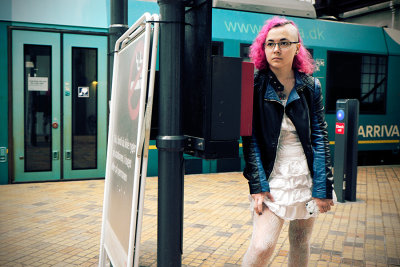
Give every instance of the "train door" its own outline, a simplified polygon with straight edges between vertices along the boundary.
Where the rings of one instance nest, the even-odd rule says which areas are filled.
[[[105,168],[107,109],[107,37],[103,36],[20,30],[13,29],[12,34],[12,104],[13,162],[12,181],[17,182],[104,177]]]
[[[63,52],[64,64],[63,78],[64,86],[63,107],[64,105],[64,134],[63,138],[64,154],[64,179],[74,178],[105,177],[107,125],[107,37],[103,36],[68,34],[64,34],[63,40],[64,46]]]

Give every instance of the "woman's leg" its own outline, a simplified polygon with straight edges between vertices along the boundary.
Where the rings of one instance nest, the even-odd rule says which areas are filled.
[[[284,220],[278,217],[265,206],[262,215],[258,215],[253,210],[253,231],[251,240],[249,248],[244,256],[242,266],[249,267],[262,266],[266,266],[273,252],[277,242],[278,237],[283,225]]]
[[[310,218],[305,220],[294,220],[290,222],[289,229],[289,236],[290,246],[288,266],[302,266],[307,267],[310,251],[310,244],[309,244],[315,219],[316,218]]]

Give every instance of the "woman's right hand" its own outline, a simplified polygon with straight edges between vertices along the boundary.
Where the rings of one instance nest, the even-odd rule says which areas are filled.
[[[260,192],[262,193],[251,194],[252,197],[254,201],[254,211],[259,215],[261,215],[263,211],[263,207],[264,199],[266,198],[273,202],[274,202],[274,200],[270,192]]]

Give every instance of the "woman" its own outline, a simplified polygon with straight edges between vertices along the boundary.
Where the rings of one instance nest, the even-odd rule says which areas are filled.
[[[309,242],[315,218],[318,213],[306,210],[306,203],[312,200],[319,212],[323,213],[329,211],[333,205],[332,196],[332,177],[329,148],[320,82],[311,76],[314,69],[313,60],[303,45],[297,27],[293,22],[281,17],[275,17],[267,21],[252,45],[250,56],[258,70],[254,80],[253,125],[253,133],[251,137],[243,137],[243,149],[246,165],[243,173],[249,183],[253,213],[253,232],[250,245],[243,259],[243,266],[265,266],[271,257],[284,221],[290,219],[289,234],[290,245],[289,266],[307,266],[309,254]]]

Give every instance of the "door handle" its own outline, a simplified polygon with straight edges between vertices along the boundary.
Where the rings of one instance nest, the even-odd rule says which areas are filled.
[[[58,123],[57,122],[53,122],[52,124],[52,128],[55,129],[59,128],[58,127]]]
[[[65,160],[71,160],[71,154],[72,156],[71,150],[66,150],[65,153]]]
[[[8,150],[6,147],[0,147],[0,162],[7,162],[7,158]]]

